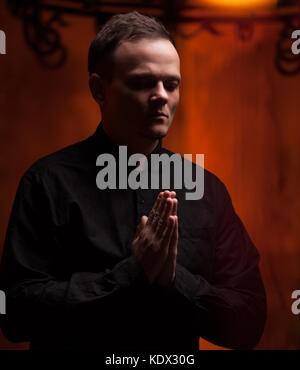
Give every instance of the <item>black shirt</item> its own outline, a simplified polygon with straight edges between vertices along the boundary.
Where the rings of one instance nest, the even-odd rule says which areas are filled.
[[[47,349],[148,350],[187,350],[198,349],[199,335],[218,345],[233,348],[250,348],[256,345],[264,328],[266,312],[265,292],[258,267],[259,255],[234,209],[226,188],[216,176],[205,170],[204,185],[204,196],[198,200],[185,200],[186,189],[175,189],[178,201],[179,241],[175,281],[172,288],[162,288],[154,284],[150,286],[139,262],[131,253],[130,246],[141,217],[149,214],[160,189],[112,189],[100,190],[96,185],[96,177],[99,169],[96,165],[96,159],[100,153],[112,153],[117,157],[119,147],[108,138],[100,124],[94,134],[85,140],[70,146],[37,161],[23,176],[19,185],[7,231],[1,269],[0,289],[6,292],[7,300],[7,315],[1,315],[3,333],[12,341],[31,341],[31,349]],[[173,155],[173,153],[161,147],[161,141],[153,153]]]

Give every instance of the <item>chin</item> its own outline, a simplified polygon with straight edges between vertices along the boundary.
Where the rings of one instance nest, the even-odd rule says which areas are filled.
[[[150,128],[150,130],[146,133],[148,134],[147,136],[152,138],[155,139],[159,139],[164,137],[167,135],[169,128],[168,126],[162,125],[155,125]]]

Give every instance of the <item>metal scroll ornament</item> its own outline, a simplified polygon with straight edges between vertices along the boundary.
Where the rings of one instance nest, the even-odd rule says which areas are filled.
[[[300,72],[300,54],[294,55],[291,50],[292,41],[291,36],[293,31],[300,28],[300,0],[278,0],[276,9],[266,16],[257,14],[241,18],[226,14],[216,15],[211,9],[203,8],[198,1],[191,5],[191,1],[181,0],[121,0],[117,1],[109,0],[104,1],[98,0],[6,0],[14,15],[23,19],[24,34],[28,44],[36,54],[41,64],[52,69],[60,67],[65,61],[67,56],[67,49],[63,43],[59,32],[61,28],[69,25],[62,19],[63,15],[68,14],[83,16],[89,16],[94,18],[97,29],[113,14],[121,12],[136,10],[149,15],[154,15],[161,19],[170,30],[185,38],[190,38],[203,31],[209,32],[221,38],[222,34],[217,27],[218,23],[230,22],[236,25],[237,35],[241,40],[247,41],[252,37],[256,22],[270,22],[278,20],[283,24],[276,47],[275,58],[275,64],[280,73],[284,75],[293,75]],[[196,26],[192,34],[184,35],[178,26],[182,23],[192,23]]]
[[[292,42],[291,37],[293,31],[300,28],[300,22],[299,18],[290,18],[285,21],[281,32],[280,33],[279,38],[277,42],[277,48],[275,58],[275,64],[278,70],[284,75],[294,75],[300,72],[300,54],[298,55],[293,54],[291,50],[291,46]]]
[[[20,1],[16,0],[12,1],[10,0],[9,5],[12,9],[14,15],[21,17],[23,20],[23,29],[26,41],[30,47],[36,54],[39,60],[42,65],[51,69],[59,68],[65,62],[67,55],[67,49],[62,43],[61,37],[57,28],[67,26],[67,24],[62,18],[61,12],[57,10],[50,11],[46,13],[40,5],[40,1],[34,0]]]

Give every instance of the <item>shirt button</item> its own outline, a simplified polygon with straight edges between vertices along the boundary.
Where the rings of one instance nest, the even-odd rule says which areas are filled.
[[[140,204],[144,204],[145,202],[145,200],[144,199],[140,199]]]

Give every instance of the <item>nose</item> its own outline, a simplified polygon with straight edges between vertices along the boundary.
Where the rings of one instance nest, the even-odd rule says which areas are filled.
[[[155,87],[153,88],[152,93],[150,99],[153,102],[157,102],[165,104],[168,100],[168,94],[166,90],[162,81],[158,81]]]

